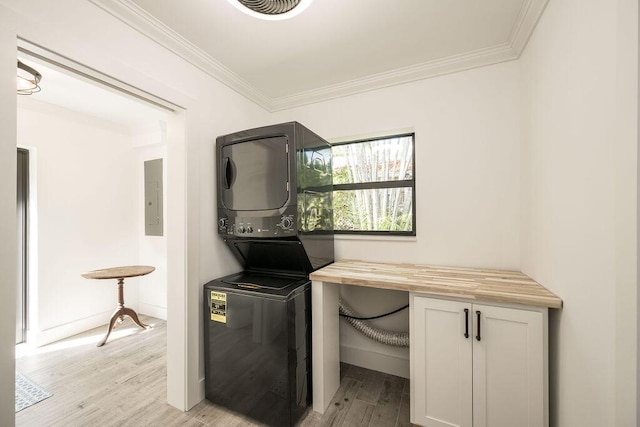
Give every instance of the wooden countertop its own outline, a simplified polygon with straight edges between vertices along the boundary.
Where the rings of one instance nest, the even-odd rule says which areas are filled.
[[[482,301],[520,304],[552,308],[562,308],[563,303],[561,299],[523,273],[515,271],[433,266],[410,264],[396,264],[345,260],[337,262],[309,274],[312,280],[343,284],[413,292],[434,295],[477,300]]]

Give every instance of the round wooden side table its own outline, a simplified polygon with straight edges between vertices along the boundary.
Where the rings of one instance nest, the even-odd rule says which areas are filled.
[[[156,267],[150,266],[123,266],[90,271],[80,275],[88,279],[118,279],[118,305],[111,318],[108,326],[108,330],[105,336],[97,345],[97,347],[103,346],[106,342],[116,322],[122,322],[125,316],[129,316],[136,324],[145,329],[151,327],[140,322],[136,312],[132,309],[124,306],[124,279],[127,278],[146,275],[154,271]]]

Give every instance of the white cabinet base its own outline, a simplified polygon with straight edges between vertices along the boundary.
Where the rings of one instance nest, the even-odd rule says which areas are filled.
[[[458,302],[420,297],[412,297],[410,301],[410,331],[411,353],[410,359],[411,413],[411,423],[432,427],[463,427],[472,425],[472,352],[469,343],[470,338],[465,338],[464,309],[470,310],[471,304],[462,304]]]
[[[547,308],[515,308],[433,298],[412,294],[410,301],[411,364],[411,423],[430,427],[544,427],[548,426]]]

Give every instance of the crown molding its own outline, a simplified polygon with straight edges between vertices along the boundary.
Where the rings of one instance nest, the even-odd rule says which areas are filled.
[[[301,92],[288,96],[271,99],[271,111],[279,111],[346,96],[434,77],[480,67],[518,59],[522,53],[533,31],[549,0],[527,0],[523,5],[515,25],[511,32],[508,42],[494,46],[422,63],[377,74],[308,91]]]
[[[517,57],[509,45],[506,43],[499,46],[483,49],[393,70],[313,90],[301,92],[293,95],[273,99],[271,105],[273,111],[278,111],[346,96],[429,78],[457,72],[516,59]]]
[[[522,7],[520,14],[509,39],[509,43],[518,57],[522,54],[549,0],[528,0]]]
[[[528,0],[524,3],[508,41],[499,45],[397,69],[283,97],[273,98],[268,97],[222,64],[138,6],[132,0],[88,0],[92,3],[169,50],[193,65],[270,112],[278,111],[378,89],[512,60],[518,59],[524,50],[533,31],[549,0]]]
[[[89,0],[90,2],[147,37],[174,53],[194,66],[269,111],[271,100],[239,76],[173,30],[141,8],[131,0]]]

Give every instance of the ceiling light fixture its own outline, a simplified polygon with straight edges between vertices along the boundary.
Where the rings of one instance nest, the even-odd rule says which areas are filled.
[[[260,19],[269,20],[282,20],[294,17],[306,9],[312,0],[227,0],[230,4],[239,10],[249,15]]]
[[[17,63],[17,94],[22,95],[30,95],[34,93],[40,92],[41,88],[38,84],[42,79],[42,75],[34,69],[30,67],[18,60]]]

